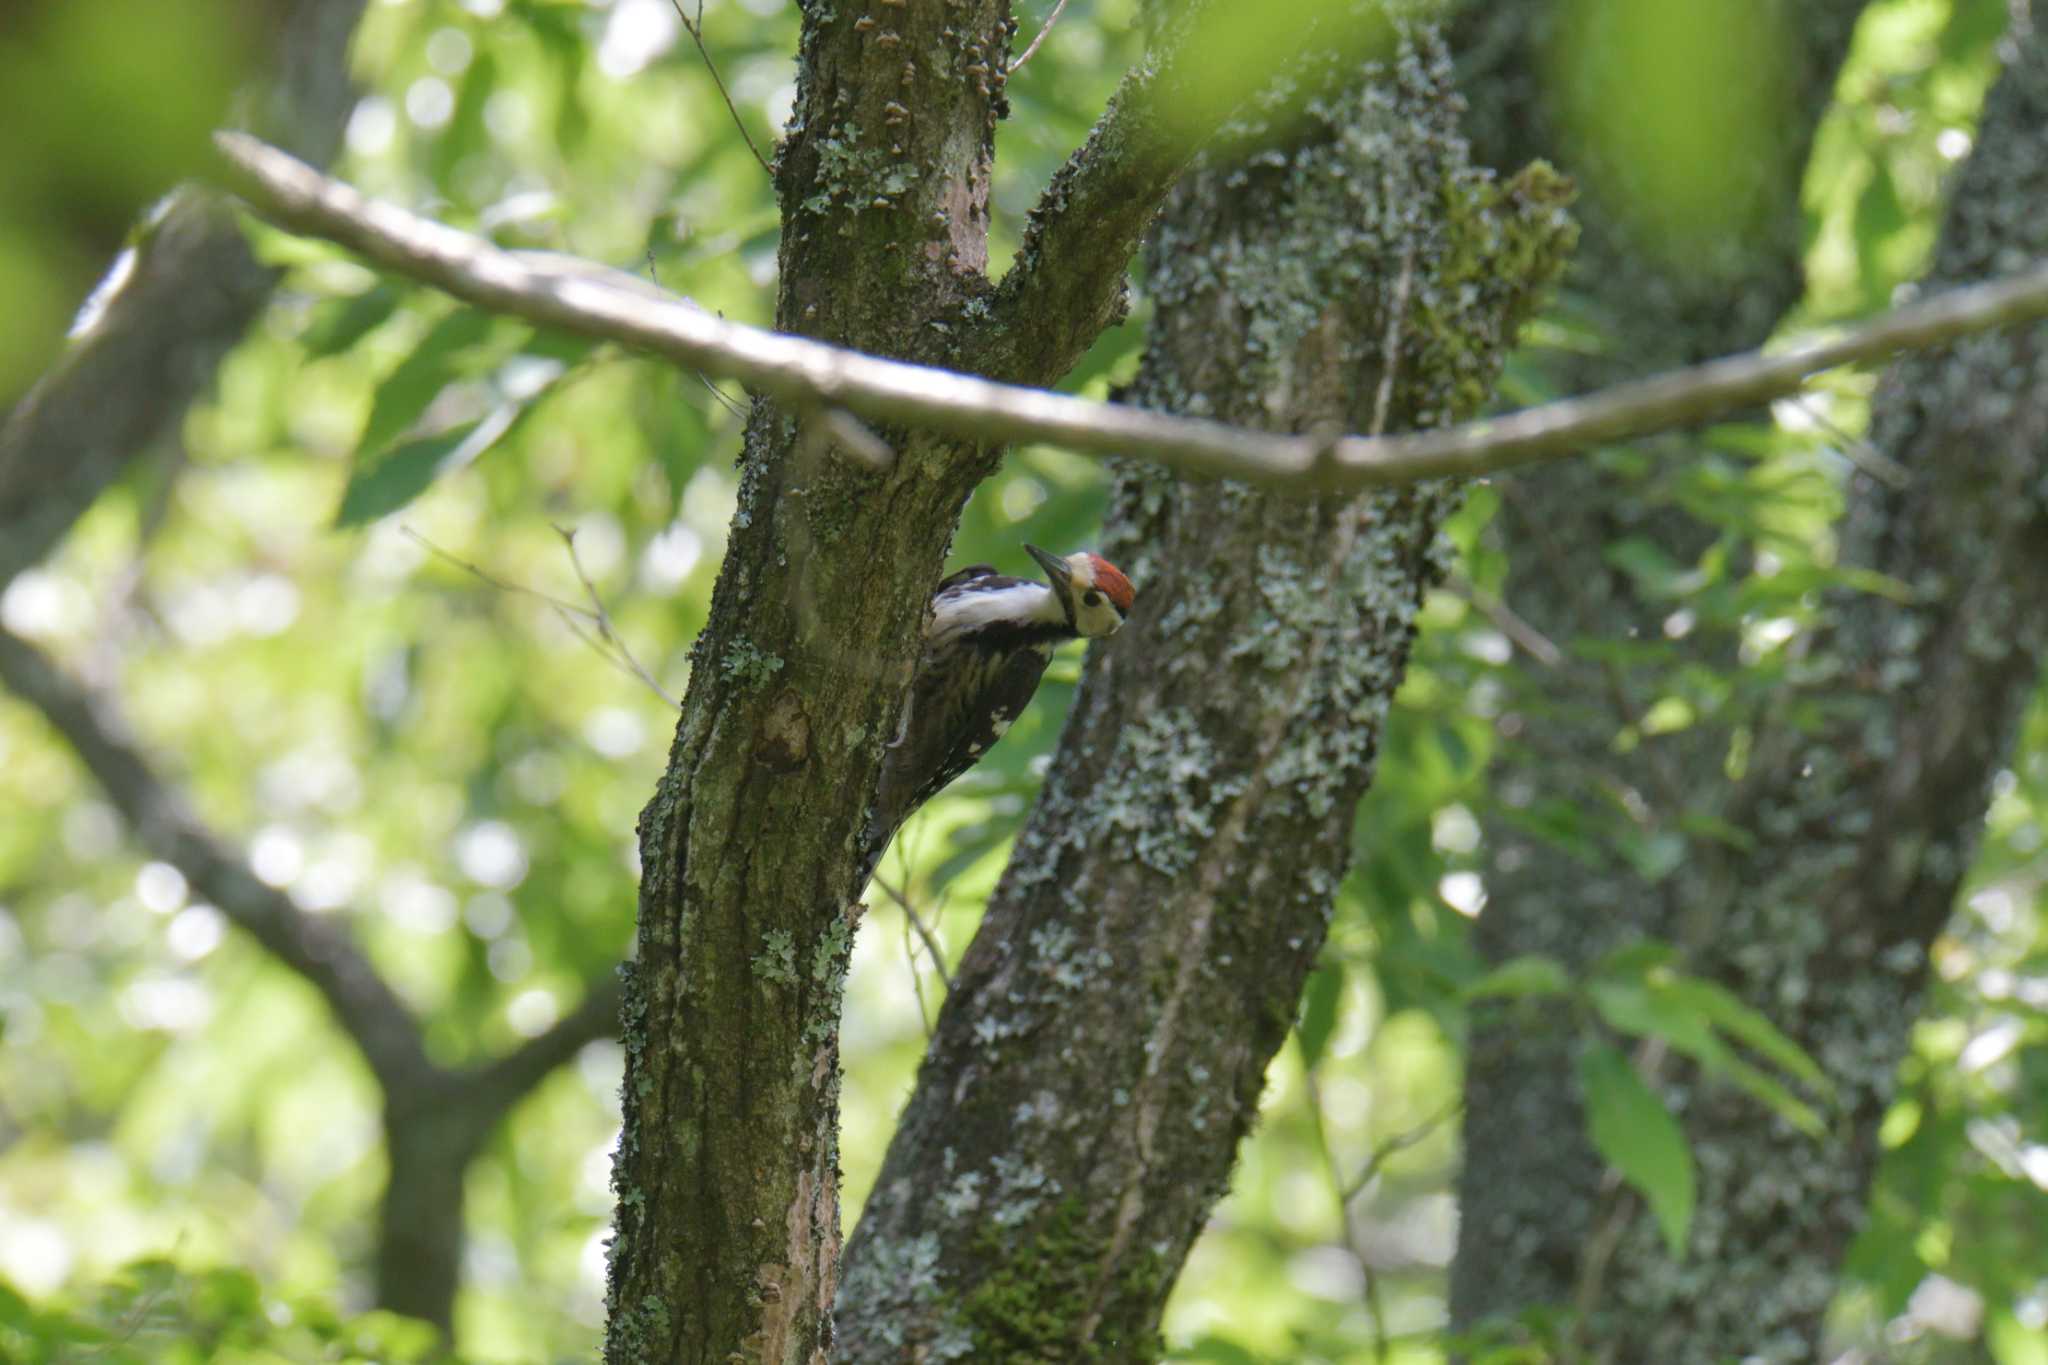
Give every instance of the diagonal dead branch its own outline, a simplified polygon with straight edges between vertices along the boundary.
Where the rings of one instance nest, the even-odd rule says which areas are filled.
[[[1747,352],[1503,416],[1425,432],[1376,437],[1287,436],[1077,398],[874,357],[720,319],[679,299],[661,300],[637,277],[504,251],[474,236],[367,197],[244,134],[216,136],[234,187],[279,225],[349,247],[376,263],[486,308],[648,350],[681,364],[728,376],[799,407],[824,403],[888,424],[919,427],[985,442],[1042,441],[1092,455],[1136,457],[1193,477],[1227,477],[1294,491],[1337,491],[1404,484],[1427,478],[1486,475],[1696,423],[1794,393],[1814,374],[2048,317],[2048,264],[2038,262],[2003,278],[1954,289],[1896,309],[1833,336],[1802,341],[1773,353]]]

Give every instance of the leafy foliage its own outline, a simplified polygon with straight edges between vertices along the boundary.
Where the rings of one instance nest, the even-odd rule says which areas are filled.
[[[376,277],[329,250],[273,241],[288,292],[185,427],[180,465],[141,469],[0,601],[0,620],[117,688],[143,737],[266,881],[349,927],[423,1019],[438,1059],[482,1059],[547,1026],[625,952],[634,904],[633,828],[674,722],[667,704],[584,645],[552,602],[604,601],[612,627],[670,692],[680,690],[730,516],[743,395],[625,354],[538,334]],[[416,1360],[433,1350],[415,1325],[321,1306],[364,1301],[369,1218],[382,1177],[375,1090],[314,999],[163,865],[143,860],[65,748],[26,706],[0,695],[0,1009],[7,1052],[0,1185],[0,1358]],[[1594,1139],[1682,1244],[1692,1168],[1659,1097],[1624,1054],[1648,1039],[1746,1093],[1758,1116],[1828,1141],[1827,1075],[1756,1012],[1649,944],[1579,980],[1539,957],[1484,971],[1467,940],[1483,902],[1476,814],[1506,807],[1485,776],[1501,727],[1542,723],[1512,710],[1514,670],[1539,666],[1509,636],[1513,580],[1488,530],[1498,494],[1478,486],[1451,528],[1463,580],[1431,602],[1319,968],[1228,1197],[1184,1274],[1165,1325],[1176,1358],[1211,1361],[1438,1360],[1464,1046],[1473,1010],[1575,1010]],[[568,251],[639,271],[736,319],[768,317],[777,245],[771,187],[663,1],[405,0],[370,7],[355,50],[366,89],[340,170],[358,183],[522,247]],[[1881,1134],[1888,1156],[1840,1306],[1848,1329],[1902,1338],[1900,1360],[1963,1358],[1912,1307],[1934,1276],[1977,1299],[1986,1347],[2008,1362],[2048,1351],[2048,1106],[2042,830],[2048,827],[2048,704],[1999,789],[1966,909],[1937,952],[1938,993]],[[1711,722],[1734,737],[1721,761],[1734,779],[1793,675],[1823,591],[1903,592],[1835,567],[1831,528],[1868,394],[1854,377],[1770,424],[1716,427],[1678,464],[1619,449],[1599,456],[1620,494],[1701,517],[1719,537],[1690,562],[1641,537],[1609,545],[1606,560],[1669,609],[1630,640],[1548,642],[1626,670],[1644,703],[1615,748],[1667,745]],[[1874,7],[1809,176],[1814,318],[1845,316],[1886,301],[1926,257],[1944,171],[1966,148],[2004,0],[1889,0]],[[598,1043],[529,1097],[472,1168],[460,1346],[479,1360],[587,1354],[596,1331],[619,1058]],[[992,757],[915,819],[882,869],[953,959],[967,944],[1072,695],[1076,664],[1064,658]],[[877,892],[847,988],[844,1197],[856,1217],[945,983],[901,909]],[[993,195],[996,263],[1009,257],[1037,191],[1084,133],[1137,46],[1129,0],[1075,0],[1009,92]],[[1024,569],[1019,544],[1088,545],[1101,512],[1097,467],[1053,449],[1020,449],[966,507],[954,556]],[[1582,859],[1624,858],[1650,879],[1687,876],[1689,848],[1745,839],[1703,805],[1648,833],[1611,799],[1511,808],[1520,827]],[[794,8],[728,0],[704,8],[706,44],[754,141],[767,145],[791,97]],[[1100,396],[1128,378],[1143,340],[1144,309],[1091,350],[1066,386]],[[1557,1324],[1528,1323],[1470,1358],[1534,1361]],[[1730,640],[1725,667],[1678,664],[1666,641],[1699,630]],[[1567,298],[1531,346],[1599,349]],[[184,111],[215,71],[151,82]],[[1520,364],[1506,397],[1548,397]],[[573,529],[587,589],[554,527]],[[1020,7],[1026,38],[1051,6]]]
[[[346,1319],[319,1301],[290,1302],[265,1295],[253,1276],[239,1269],[184,1267],[165,1259],[135,1262],[98,1287],[89,1301],[74,1306],[36,1305],[0,1284],[0,1352],[19,1365],[57,1365],[86,1358],[112,1365],[265,1365],[275,1361],[344,1363],[348,1365],[409,1365],[414,1362],[460,1365],[443,1351],[436,1332],[424,1324],[377,1311]]]

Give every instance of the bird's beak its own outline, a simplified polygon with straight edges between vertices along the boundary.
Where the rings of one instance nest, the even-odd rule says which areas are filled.
[[[1024,548],[1044,570],[1050,585],[1061,604],[1070,622],[1074,620],[1074,605],[1072,600],[1073,572],[1064,558],[1027,543]]]

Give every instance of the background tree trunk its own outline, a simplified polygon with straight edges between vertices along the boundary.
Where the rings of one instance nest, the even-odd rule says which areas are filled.
[[[844,1359],[1150,1359],[1166,1297],[1254,1119],[1268,1062],[1288,1032],[1350,854],[1353,807],[1370,779],[1382,722],[1406,661],[1420,599],[1444,568],[1437,527],[1459,490],[1435,483],[1354,498],[1285,498],[1134,469],[1117,478],[1106,548],[1141,587],[1132,625],[1094,653],[1042,796],[955,980],[918,1082],[851,1246],[839,1305]],[[1560,268],[1572,237],[1562,184],[1539,167],[1503,188],[1469,166],[1441,41],[1428,31],[1347,93],[1329,98],[1283,142],[1216,153],[1173,194],[1148,254],[1154,332],[1131,401],[1285,431],[1400,428],[1452,422],[1481,404],[1516,329]]]
[[[1596,357],[1545,356],[1545,373],[1561,391],[1577,391],[1760,344],[1802,292],[1800,184],[1815,129],[1827,105],[1864,0],[1830,0],[1803,8],[1788,120],[1779,143],[1755,149],[1752,228],[1699,270],[1644,249],[1597,168],[1574,209],[1584,231],[1567,286],[1612,340]],[[1460,1325],[1571,1300],[1604,1166],[1588,1142],[1575,1079],[1576,1034],[1561,1016],[1547,1030],[1484,1015],[1476,1020],[1468,1064],[1458,1250],[1452,1270],[1452,1317]],[[1687,563],[1712,540],[1713,530],[1650,498],[1596,456],[1502,479],[1498,537],[1513,559],[1507,594],[1516,613],[1550,640],[1656,638],[1666,607],[1639,599],[1632,579],[1606,561],[1607,546],[1629,535],[1646,537]],[[1488,906],[1476,928],[1475,945],[1493,961],[1538,952],[1579,967],[1637,936],[1664,932],[1665,919],[1638,877],[1619,859],[1594,867],[1523,832],[1519,811],[1501,808],[1484,818]],[[1686,762],[1656,747],[1616,756],[1612,738],[1646,703],[1621,691],[1608,667],[1567,657],[1552,669],[1521,669],[1516,710],[1541,716],[1542,746],[1505,744],[1495,756],[1489,788],[1525,794],[1524,806],[1561,801],[1591,812],[1611,808],[1604,787],[1667,797],[1657,765],[1683,772]],[[1562,22],[1559,3],[1463,7],[1452,32],[1476,153],[1496,169],[1548,155],[1573,174],[1590,151],[1567,137],[1544,63]],[[1710,740],[1688,754],[1704,771],[1719,772]],[[1705,649],[1698,639],[1673,648]]]
[[[138,845],[178,869],[191,886],[321,995],[379,1086],[388,1170],[372,1258],[376,1305],[452,1330],[464,1241],[463,1194],[469,1162],[512,1105],[583,1044],[613,1031],[618,997],[615,982],[595,982],[582,1005],[540,1036],[474,1069],[452,1069],[429,1060],[418,1021],[337,918],[314,917],[249,873],[247,854],[210,828],[131,733],[114,696],[71,678],[37,647],[0,626],[0,682],[40,711],[126,819]],[[270,303],[282,271],[255,258],[235,205],[215,190],[189,184],[176,190],[158,216],[136,230],[135,259],[92,323],[0,421],[0,588],[50,554],[93,503],[148,456],[178,444],[177,424],[215,380],[220,364]],[[348,58],[361,0],[303,0],[260,8],[271,32],[262,79],[241,101],[254,130],[318,165],[335,155],[355,99]]]
[[[1482,943],[1495,957],[1540,950],[1580,964],[1633,935],[1665,935],[1689,949],[1688,969],[1721,980],[1808,1047],[1839,1089],[1827,1144],[1816,1146],[1745,1098],[1672,1065],[1654,1071],[1695,1149],[1701,1182],[1689,1262],[1674,1264],[1628,1193],[1601,1191],[1599,1163],[1585,1144],[1570,1067],[1579,1037],[1565,1021],[1521,1015],[1480,1033],[1474,1044],[1454,1313],[1462,1324],[1544,1302],[1576,1306],[1585,1341],[1606,1359],[1816,1359],[1843,1252],[1862,1221],[1883,1116],[1925,981],[1926,948],[1945,921],[1979,833],[1986,795],[2038,671],[2047,623],[2029,589],[2045,567],[2039,328],[1900,362],[1878,397],[1873,440],[1919,476],[1903,490],[1856,477],[1841,562],[1889,575],[1914,589],[1906,605],[1868,594],[1838,600],[1739,787],[1718,781],[1728,735],[1712,726],[1675,744],[1650,740],[1621,771],[1662,826],[1683,812],[1718,814],[1756,840],[1746,853],[1700,840],[1661,884],[1575,863],[1496,820]],[[1935,274],[1942,280],[1984,276],[2043,247],[2037,148],[2047,73],[2037,44],[2024,43],[1987,109],[1976,150],[1957,187]],[[1515,607],[1559,638],[1625,625],[1656,630],[1652,609],[1615,590],[1602,598],[1586,547],[1614,535],[1614,527],[1561,521],[1554,495],[1568,478],[1508,501],[1534,550],[1516,559]],[[1545,689],[1607,687],[1623,714],[1574,724],[1555,708],[1529,714],[1533,743],[1511,751],[1495,782],[1555,797],[1556,750],[1597,755],[1639,701],[1619,681],[1558,670]]]
[[[164,439],[214,377],[221,360],[268,303],[280,272],[257,261],[232,207],[214,191],[188,186],[175,191],[159,219],[136,232],[136,258],[125,282],[109,296],[98,319],[0,420],[0,587],[50,552],[89,505],[125,470]],[[265,90],[248,101],[255,131],[316,165],[324,165],[338,148],[355,93],[347,72],[347,49],[363,0],[270,5],[260,16],[274,27]]]

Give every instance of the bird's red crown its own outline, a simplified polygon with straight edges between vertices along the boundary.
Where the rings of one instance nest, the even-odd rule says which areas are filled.
[[[1082,551],[1072,558],[1084,562],[1092,573],[1092,585],[1104,593],[1121,613],[1128,613],[1134,603],[1134,589],[1127,577],[1107,560],[1090,552]]]

